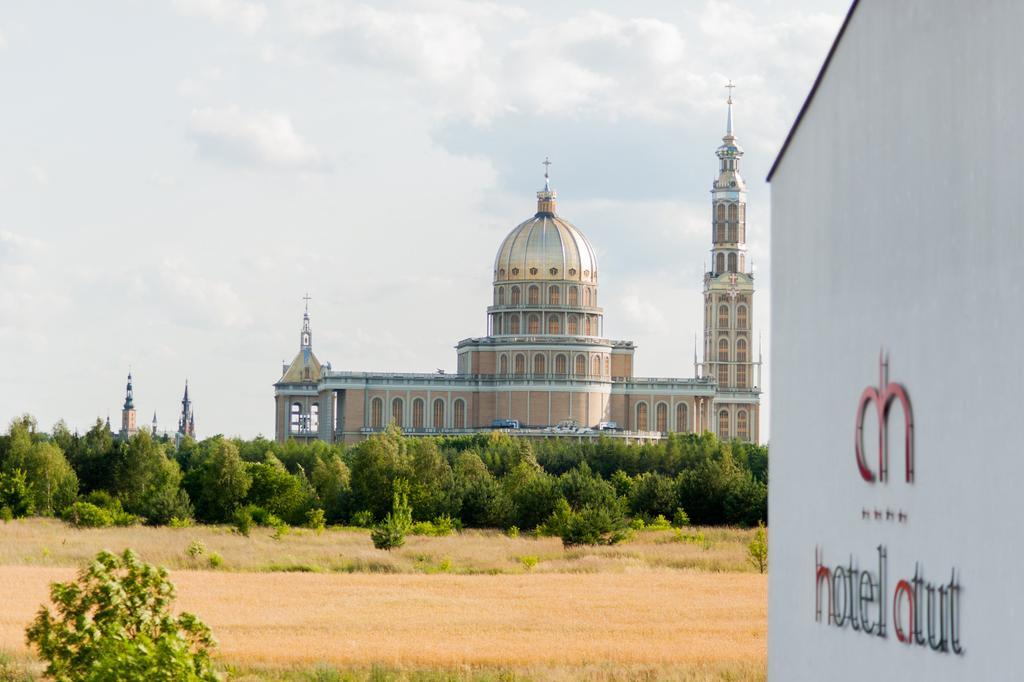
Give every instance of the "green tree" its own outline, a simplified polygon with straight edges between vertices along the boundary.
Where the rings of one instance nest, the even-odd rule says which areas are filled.
[[[14,469],[10,471],[0,471],[0,510],[9,510],[9,517],[18,518],[31,515],[34,511],[34,500],[24,471],[20,469]]]
[[[754,535],[747,548],[748,555],[748,559],[753,566],[762,574],[767,570],[768,554],[768,546],[766,529],[763,523],[759,523]]]
[[[246,501],[264,509],[290,524],[301,525],[305,519],[305,513],[314,505],[313,492],[303,474],[289,474],[285,467],[272,453],[268,453],[266,461],[262,463],[248,463],[247,470],[251,478],[251,482]]]
[[[215,645],[210,629],[192,614],[171,615],[175,592],[166,570],[143,563],[130,549],[118,556],[102,551],[79,575],[77,581],[52,584],[50,593],[56,613],[44,605],[26,632],[27,639],[47,664],[46,674],[58,682],[99,682],[109,680],[148,680],[162,682],[217,680],[209,654]]]
[[[327,458],[318,460],[313,467],[311,478],[311,482],[328,521],[334,523],[339,522],[346,517],[349,510],[349,500],[351,493],[351,474],[347,465],[335,454],[331,454]]]
[[[245,499],[251,485],[252,481],[245,462],[241,459],[238,449],[232,442],[218,438],[211,443],[202,463],[186,477],[190,495],[195,503],[197,516],[202,520],[210,522],[225,522],[231,520],[235,511]]]
[[[37,437],[34,431],[34,420],[26,416],[12,422],[9,434],[8,448],[1,470],[10,475],[17,471],[23,471],[25,482],[32,495],[32,503],[35,513],[48,516],[60,514],[76,499],[78,491],[78,480],[74,471],[57,445]]]
[[[660,515],[670,519],[678,505],[678,497],[675,483],[672,479],[657,472],[648,472],[637,477],[632,487],[628,498],[630,511],[635,515],[648,519],[652,519]]]
[[[429,521],[435,518],[453,513],[454,479],[452,468],[439,451],[436,440],[432,438],[416,438],[409,442],[412,470],[412,483],[410,493],[410,502],[414,511],[414,521]]]
[[[511,506],[509,500],[501,486],[491,473],[475,451],[461,452],[456,456],[453,471],[455,494],[460,517],[465,525],[475,527],[485,527],[501,525],[510,514]]]
[[[375,518],[382,518],[391,509],[394,492],[394,481],[398,479],[409,480],[412,476],[411,459],[407,451],[407,440],[393,424],[384,432],[373,436],[354,448],[351,464],[351,484],[353,503],[353,509],[370,511]]]
[[[378,549],[389,550],[400,547],[404,544],[406,534],[412,529],[412,510],[408,501],[408,482],[400,478],[395,483],[392,509],[386,516],[383,522],[374,528],[370,534],[374,545]]]
[[[177,461],[167,456],[163,445],[152,438],[148,432],[142,430],[131,437],[117,459],[113,472],[113,484],[110,490],[121,500],[125,510],[143,517],[151,524],[168,524],[171,518],[190,518],[192,511],[187,493],[181,489],[182,475]]]

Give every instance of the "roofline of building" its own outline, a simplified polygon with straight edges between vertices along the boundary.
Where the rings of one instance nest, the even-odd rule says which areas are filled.
[[[833,57],[841,41],[855,11],[859,4],[860,0],[853,0],[842,24],[836,36],[809,92],[776,157],[766,177],[766,181],[770,183],[774,174],[782,160],[823,79]]]

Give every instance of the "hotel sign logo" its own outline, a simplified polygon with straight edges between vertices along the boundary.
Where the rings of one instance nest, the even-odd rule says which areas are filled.
[[[941,653],[964,654],[960,627],[962,586],[956,568],[949,570],[949,577],[936,580],[920,561],[914,562],[912,575],[905,566],[906,573],[890,578],[889,553],[885,544],[878,544],[873,559],[863,563],[849,553],[847,561],[827,564],[824,548],[816,546],[814,559],[815,621],[836,628],[884,639],[892,632],[899,644],[926,648]],[[883,352],[879,359],[879,385],[866,387],[861,394],[856,411],[855,456],[861,478],[870,483],[887,482],[889,477],[887,438],[891,408],[898,403],[903,414],[905,430],[904,448],[905,481],[912,484],[914,478],[914,424],[909,392],[902,384],[889,381],[888,357]],[[872,406],[877,411],[879,459],[877,470],[873,470],[864,455],[864,418]],[[902,510],[899,514],[901,523],[906,523],[906,516]],[[875,519],[880,518],[882,512],[875,510]],[[865,509],[862,514],[869,519],[870,513]],[[892,512],[886,512],[886,518],[893,518]]]
[[[908,392],[902,384],[890,382],[888,378],[889,368],[888,356],[883,352],[879,358],[879,387],[868,386],[861,394],[856,413],[855,452],[858,468],[862,478],[870,483],[887,481],[889,476],[888,459],[888,425],[891,409],[894,403],[899,402],[903,414],[905,439],[904,443],[905,479],[907,483],[912,483],[914,478],[914,432],[912,410]],[[864,422],[868,409],[873,405],[877,413],[879,462],[877,474],[870,467],[864,455]]]

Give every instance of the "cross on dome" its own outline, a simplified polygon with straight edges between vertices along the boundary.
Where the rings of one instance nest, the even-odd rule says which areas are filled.
[[[550,161],[548,155],[542,163],[545,167],[544,177],[545,181],[544,191],[550,191],[549,180],[549,166],[553,164]]]

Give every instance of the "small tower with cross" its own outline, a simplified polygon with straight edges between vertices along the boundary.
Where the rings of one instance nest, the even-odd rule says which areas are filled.
[[[537,192],[537,197],[538,201],[537,208],[537,216],[554,216],[556,213],[556,201],[557,195],[555,191],[551,190],[550,185],[549,167],[552,163],[547,156],[541,164],[545,166],[544,177],[544,189]]]
[[[277,419],[276,434],[286,434],[286,438],[315,438],[319,437],[321,398],[315,393],[317,384],[323,376],[323,367],[312,349],[312,332],[310,319],[309,306],[312,297],[307,293],[301,297],[304,307],[300,337],[300,346],[298,352],[290,363],[284,365],[282,375],[276,384]]]
[[[735,86],[731,80],[724,85],[728,92],[726,130],[716,154],[719,160],[719,173],[712,186],[711,264],[704,276],[704,300],[705,314],[702,375],[717,381],[720,396],[712,406],[708,424],[721,438],[757,441],[759,424],[760,362],[753,357],[754,279],[752,268],[748,267],[746,236],[746,186],[738,168],[744,153],[735,136],[733,111]]]

